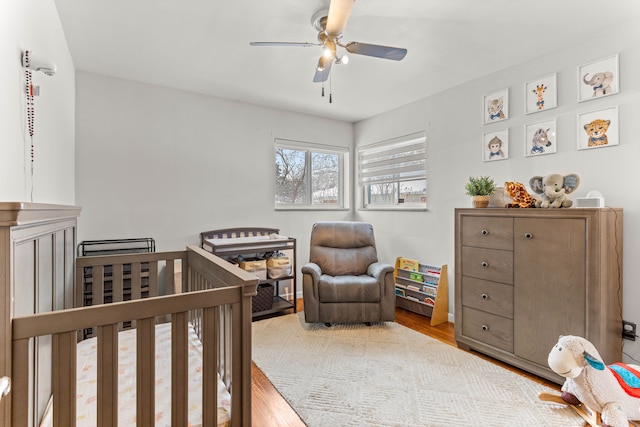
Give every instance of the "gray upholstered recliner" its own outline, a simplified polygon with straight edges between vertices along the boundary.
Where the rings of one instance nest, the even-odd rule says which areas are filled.
[[[305,319],[307,323],[322,322],[326,323],[339,322],[360,322],[395,321],[395,289],[393,277],[394,266],[378,262],[373,229],[370,224],[362,222],[342,222],[321,222],[314,224],[311,234],[309,264],[302,266],[303,280],[303,294]]]

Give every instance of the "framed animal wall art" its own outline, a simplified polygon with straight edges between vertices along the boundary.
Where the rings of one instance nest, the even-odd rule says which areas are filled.
[[[486,124],[507,120],[509,117],[509,90],[506,88],[483,96],[483,123]]]
[[[613,105],[613,107],[591,112],[578,114],[577,124],[578,146],[578,150],[607,147],[614,146],[619,144],[619,130],[618,107]]]
[[[578,101],[581,102],[603,97],[619,93],[620,88],[619,61],[617,54],[578,67]]]
[[[552,109],[557,107],[557,80],[556,73],[554,73],[549,75],[538,78],[525,83],[525,113],[528,114],[539,112],[546,110]]]
[[[508,128],[505,129],[484,133],[482,143],[482,157],[483,161],[492,161],[508,159],[509,153]]]
[[[552,119],[547,121],[531,124],[525,126],[525,145],[524,149],[525,157],[557,153],[557,144],[558,144],[556,128],[556,120]]]

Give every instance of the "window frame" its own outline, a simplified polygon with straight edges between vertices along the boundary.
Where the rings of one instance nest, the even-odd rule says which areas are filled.
[[[427,140],[425,131],[421,131],[410,134],[366,145],[362,145],[357,148],[357,160],[358,181],[360,201],[358,205],[358,210],[366,210],[370,211],[377,210],[418,211],[427,210],[428,196],[428,172],[427,168],[428,152]],[[416,178],[399,176],[395,179],[383,179],[377,183],[389,183],[399,185],[403,182],[422,180],[423,178],[425,187],[424,202],[412,203],[404,203],[399,201],[399,197],[395,197],[394,203],[382,204],[373,204],[369,202],[369,198],[367,194],[367,189],[376,182],[370,183],[366,182],[365,175],[366,167],[363,164],[363,157],[370,157],[373,153],[386,151],[391,152],[401,151],[402,146],[422,146],[418,153],[410,155],[414,162],[419,164],[408,168],[418,174]],[[391,155],[384,163],[390,163],[392,167],[394,163],[390,161],[395,156]],[[371,172],[367,171],[366,175],[371,176]],[[398,156],[397,159],[402,159],[402,156]]]
[[[275,160],[275,155],[278,149],[282,148],[301,151],[305,152],[306,175],[311,178],[307,180],[306,187],[306,191],[309,196],[309,200],[304,203],[285,203],[276,201],[277,185],[274,177],[274,204],[276,210],[349,210],[349,167],[350,151],[349,147],[336,146],[278,138],[274,138],[274,176],[275,178],[277,171],[277,164]],[[312,194],[313,183],[312,176],[312,170],[313,162],[311,161],[313,153],[338,155],[338,203],[334,204],[314,204]]]

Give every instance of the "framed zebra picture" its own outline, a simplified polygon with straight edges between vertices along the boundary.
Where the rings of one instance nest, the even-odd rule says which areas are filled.
[[[556,119],[525,125],[525,145],[524,149],[525,157],[536,156],[556,153],[558,141],[557,142],[556,123]]]

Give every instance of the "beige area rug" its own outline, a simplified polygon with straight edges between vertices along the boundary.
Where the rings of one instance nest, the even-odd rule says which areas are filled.
[[[253,360],[309,427],[368,426],[527,426],[583,426],[582,420],[569,408],[559,405],[541,402],[537,398],[539,392],[552,390],[471,354],[392,322],[375,324],[370,327],[361,324],[326,327],[322,324],[305,324],[303,312],[253,322]]]

